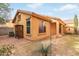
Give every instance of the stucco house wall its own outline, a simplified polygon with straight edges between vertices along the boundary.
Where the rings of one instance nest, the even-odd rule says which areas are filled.
[[[15,29],[15,25],[23,25],[23,35],[25,39],[26,37],[26,35],[28,39],[29,38],[31,37],[27,36],[27,34],[26,29],[27,31],[26,26],[26,19],[30,16],[28,14],[18,13],[20,14],[16,15],[16,18],[14,26]],[[18,19],[18,15],[21,14],[21,20]],[[19,21],[18,22],[18,20],[19,20]],[[15,30],[14,31],[15,33]]]
[[[50,29],[51,27],[50,32],[51,30],[51,35],[56,35],[56,23],[52,23]]]
[[[63,25],[61,26],[61,31],[62,31],[61,36],[64,33],[64,27],[63,27],[65,24],[62,22],[62,20],[61,21],[60,20],[55,20],[50,17],[45,17],[45,16],[42,16],[38,14],[35,14],[35,13],[34,14],[29,14],[24,12],[19,12],[16,14],[14,19],[15,21],[12,22],[14,23],[14,29],[15,29],[15,25],[23,25],[23,35],[25,39],[29,39],[29,40],[39,40],[39,39],[43,39],[43,38],[50,37],[51,35],[60,35],[60,33],[59,33],[59,24]],[[39,25],[41,21],[44,21],[46,27],[46,32],[43,33],[39,33]],[[30,34],[27,33],[26,31],[27,31],[27,28],[26,28],[27,24],[26,24],[26,21],[28,17],[30,17]],[[21,15],[21,19],[20,20],[18,19],[18,15]],[[50,20],[52,20],[51,22]],[[38,17],[35,17],[38,16]],[[35,15],[34,14],[35,14]]]
[[[17,15],[16,16],[16,20],[14,26],[15,29],[15,25],[23,25],[23,30],[24,38],[29,39],[33,39],[34,40],[44,38],[49,36],[50,34],[50,23],[46,21],[42,20],[45,22],[46,28],[46,32],[44,33],[39,33],[39,24],[42,19],[37,18],[33,16],[32,15],[30,19],[31,25],[31,30],[30,28],[31,32],[30,34],[27,34],[26,29],[27,31],[26,24],[26,19],[31,15],[20,13]],[[18,15],[21,14],[21,20],[18,19]],[[18,22],[18,20],[19,20],[19,21]],[[14,31],[15,31],[15,30],[14,29]]]
[[[31,23],[32,31],[31,29],[32,34],[31,32],[32,36],[32,39],[36,40],[37,39],[41,39],[42,37],[42,39],[46,37],[50,36],[50,23],[41,19],[37,18],[32,16],[31,19]],[[44,33],[39,33],[39,25],[41,20],[45,22],[46,30],[46,32]]]
[[[68,26],[67,26],[65,30],[66,30],[65,33],[69,33],[74,34],[75,32],[74,31],[74,27]]]

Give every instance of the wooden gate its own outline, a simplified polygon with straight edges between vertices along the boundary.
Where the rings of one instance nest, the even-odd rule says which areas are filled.
[[[16,37],[21,38],[23,38],[23,25],[15,25],[15,31]]]

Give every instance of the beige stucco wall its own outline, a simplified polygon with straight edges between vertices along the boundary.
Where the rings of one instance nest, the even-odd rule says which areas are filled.
[[[74,28],[73,24],[67,24],[65,29],[65,33],[74,33]],[[69,31],[69,29],[70,29],[70,30]]]
[[[65,28],[63,24],[62,23],[58,23],[62,25],[60,26],[61,28],[61,33],[58,34],[62,34],[63,36],[64,32],[64,28]]]
[[[73,35],[74,32],[74,28],[72,27],[66,27],[66,33],[72,33]],[[69,29],[70,29],[70,30],[69,31]]]
[[[56,20],[53,20],[53,24],[52,22],[50,29],[51,27],[50,31],[51,29],[51,34],[54,35],[58,35],[56,36],[63,35],[65,30],[65,25],[63,23]],[[59,24],[61,24],[61,33],[59,33]]]
[[[65,25],[62,25],[62,35],[64,35],[65,31]]]
[[[23,32],[24,38],[28,37],[26,38],[29,39],[31,37],[27,36],[26,27],[26,19],[30,16],[22,13],[18,13],[21,14],[21,19],[22,20],[18,21],[18,16],[17,18],[18,14],[16,17],[15,25],[23,25]],[[15,27],[15,26],[14,25],[14,27]]]
[[[50,26],[51,34],[51,35],[55,35],[56,33],[56,23],[51,23],[51,28]]]
[[[27,31],[26,25],[27,27],[26,23],[26,19],[31,15],[24,14],[22,13],[18,13],[21,14],[21,20],[19,22],[17,16],[19,15],[16,16],[16,20],[14,24],[17,25],[23,25],[23,31],[24,37],[25,39],[36,40],[42,39],[48,37],[50,37],[50,33],[52,35],[58,34],[59,36],[59,22],[57,21],[53,23],[48,22],[43,20],[44,19],[35,18],[37,17],[31,16],[30,22],[31,21],[30,34],[27,34],[26,29]],[[46,32],[44,33],[39,33],[39,24],[42,19],[45,23],[46,27]],[[63,27],[62,29],[62,34],[63,32]],[[51,26],[50,27],[50,25],[51,25]]]
[[[50,23],[46,21],[44,21],[46,26],[46,32],[44,33],[39,33],[39,26],[40,20],[41,20],[43,19],[39,19],[35,17],[31,17],[31,25],[32,31],[31,29],[32,34],[31,32],[32,36],[33,41],[34,40],[37,40],[45,38],[50,36]]]
[[[46,28],[46,33],[39,33],[39,24],[41,19],[31,16],[31,20],[30,18],[31,23],[31,27],[30,34],[27,34],[26,29],[27,31],[26,24],[26,19],[30,16],[25,14],[20,13],[21,15],[21,19],[18,23],[18,16],[17,18],[18,14],[16,17],[15,25],[23,25],[23,30],[24,38],[32,40],[36,40],[45,38],[49,36],[50,36],[50,23],[46,21],[45,20]]]

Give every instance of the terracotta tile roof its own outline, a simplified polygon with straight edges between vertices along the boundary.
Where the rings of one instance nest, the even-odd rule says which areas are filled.
[[[68,19],[63,21],[67,24],[74,24],[74,20],[72,19]]]
[[[16,16],[18,13],[22,13],[26,14],[39,18],[44,20],[47,21],[51,22],[50,18],[44,16],[33,12],[22,10],[17,10],[16,14],[12,22],[14,23],[15,21]]]
[[[6,24],[0,24],[0,27],[4,27],[13,28],[14,25],[13,24],[11,19],[10,21],[5,23]]]
[[[17,10],[16,14],[12,22],[14,23],[15,21],[16,16],[18,13],[22,13],[30,15],[44,20],[47,21],[51,22],[52,24],[53,20],[50,19],[53,19],[59,21],[61,23],[66,24],[62,21],[63,20],[57,17],[54,17],[43,15],[38,14],[33,12],[22,10]]]
[[[62,19],[58,17],[54,17],[53,15],[53,17],[49,16],[45,16],[47,17],[58,21],[61,23],[66,24]]]
[[[33,16],[34,16],[38,18],[42,19],[46,21],[52,22],[51,18],[47,17],[43,15],[39,14],[33,12],[32,15]]]

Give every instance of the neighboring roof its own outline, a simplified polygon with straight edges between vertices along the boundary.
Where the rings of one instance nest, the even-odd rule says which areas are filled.
[[[53,19],[59,21],[61,24],[61,21],[64,25],[65,24],[60,18],[56,17],[47,16],[38,14],[33,12],[22,10],[17,10],[16,14],[12,22],[14,23],[15,21],[16,16],[18,13],[22,13],[30,15],[44,20],[47,21],[52,22],[50,23],[54,22],[50,19]]]
[[[63,21],[67,24],[73,24],[73,20],[71,19],[67,19],[69,20],[65,20]]]
[[[4,27],[13,28],[14,25],[13,24],[11,19],[10,21],[5,23],[6,24],[0,24],[0,27]]]
[[[74,28],[74,24],[73,19],[67,19],[69,20],[64,20],[65,24],[66,22],[66,27],[73,28]]]
[[[11,20],[5,24],[7,25],[5,26],[9,27],[13,27],[14,26],[12,22],[12,20]]]
[[[74,20],[72,19],[68,19],[70,20],[64,20],[64,21],[67,25],[66,26],[74,27]],[[79,26],[78,24],[78,29],[79,27]],[[79,21],[77,22],[79,23]]]
[[[16,16],[18,13],[22,13],[26,14],[39,18],[44,20],[47,21],[51,22],[51,20],[49,18],[42,15],[40,15],[36,13],[28,11],[22,10],[17,10],[16,14],[12,22],[14,23],[15,21]]]
[[[59,21],[61,23],[66,24],[62,19],[58,17],[54,17],[53,15],[53,17],[49,16],[45,16],[50,18],[51,18],[51,19]]]

